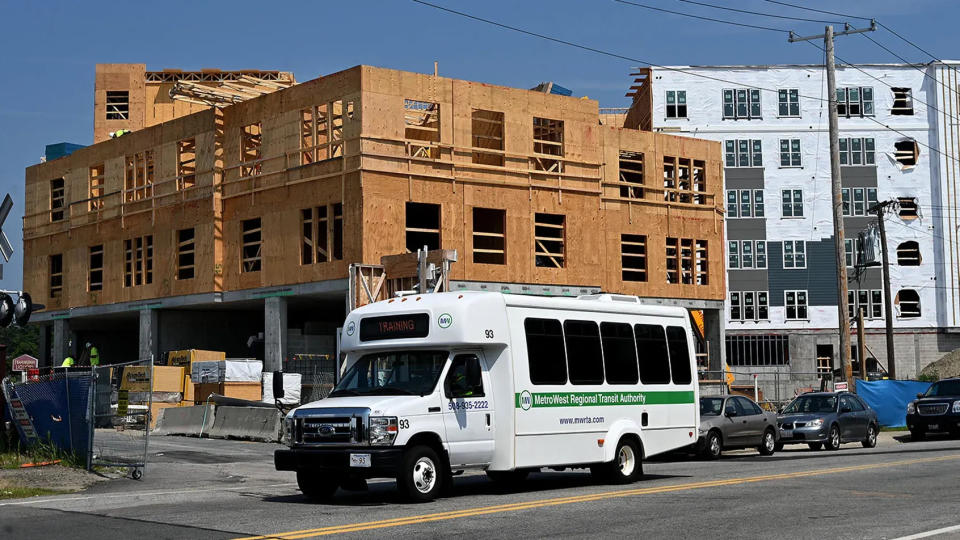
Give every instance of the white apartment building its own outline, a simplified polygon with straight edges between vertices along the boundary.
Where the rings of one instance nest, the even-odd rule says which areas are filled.
[[[683,66],[639,69],[625,125],[722,141],[725,149],[725,204],[727,279],[726,360],[735,370],[754,372],[777,371],[797,375],[838,367],[837,286],[832,217],[826,76],[822,65],[779,65],[775,66]],[[886,367],[882,276],[879,266],[863,267],[859,235],[877,220],[867,211],[876,201],[897,200],[897,211],[885,215],[893,301],[897,377],[912,378],[927,364],[960,345],[960,254],[957,181],[960,141],[957,63],[938,63],[920,67],[887,64],[837,68],[837,80],[850,318],[861,305],[866,313],[867,368],[872,371]],[[856,360],[856,334],[852,338]]]

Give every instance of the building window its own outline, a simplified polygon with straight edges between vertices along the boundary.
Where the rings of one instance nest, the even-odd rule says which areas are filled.
[[[706,191],[705,179],[705,165],[703,161],[667,156],[663,156],[663,175],[664,201],[692,204],[705,204],[705,196],[698,194]]]
[[[534,170],[561,173],[563,172],[563,161],[554,157],[564,157],[564,121],[543,118],[533,117],[533,152],[538,155],[531,158],[531,165]]]
[[[496,166],[504,166],[504,112],[472,109],[472,163]]]
[[[535,245],[535,267],[561,268],[565,266],[565,216],[556,214],[536,213],[534,237]]]
[[[837,107],[838,115],[847,117],[858,116],[874,116],[874,110],[873,89],[870,87],[846,87],[837,89]]]
[[[104,249],[102,244],[89,247],[89,262],[88,285],[88,291],[98,291],[102,290],[103,286]]]
[[[778,116],[783,117],[800,117],[799,94],[799,89],[778,89]]]
[[[789,365],[789,336],[783,335],[727,335],[725,342],[727,363],[732,366],[774,366]]]
[[[104,194],[105,171],[104,164],[99,164],[89,168],[88,184],[89,188],[88,195],[89,199],[88,208],[89,211],[99,210],[104,207],[104,202],[103,198]]]
[[[178,141],[177,146],[177,189],[182,190],[194,187],[196,184],[196,144],[195,137]]]
[[[895,151],[894,156],[902,171],[916,166],[919,156],[919,144],[913,139],[904,139],[894,143]]]
[[[63,285],[63,261],[62,254],[49,255],[49,295],[51,299],[62,297]]]
[[[911,197],[898,197],[898,214],[902,220],[909,221],[919,218],[919,208],[916,199]]]
[[[190,228],[177,231],[177,280],[193,279],[195,275],[195,228]]]
[[[666,91],[666,118],[687,118],[687,112],[686,91]]]
[[[756,240],[755,243],[755,268],[760,269],[767,269],[767,244],[765,240]]]
[[[728,140],[724,141],[725,149],[725,167],[762,167],[762,141],[758,139],[741,139],[739,140]]]
[[[730,312],[731,320],[740,321],[754,321],[767,320],[769,317],[769,304],[767,291],[739,291],[730,293],[731,310]]]
[[[106,120],[127,120],[129,116],[129,91],[106,91]]]
[[[753,250],[753,241],[741,241],[741,264],[742,268],[753,268],[754,263]]]
[[[783,242],[783,268],[787,269],[792,268],[799,269],[806,268],[805,251],[805,241],[792,241],[788,240]]]
[[[148,150],[134,154],[126,156],[124,202],[133,202],[151,198],[153,194],[153,187],[155,171],[153,150]]]
[[[912,93],[911,88],[893,87],[891,89],[893,93],[893,105],[891,111],[892,115],[914,115]]]
[[[780,139],[780,168],[797,167],[801,167],[801,158],[800,139]]]
[[[897,259],[898,265],[905,266],[919,266],[921,262],[921,255],[918,242],[914,241],[907,241],[898,245],[897,250]]]
[[[807,294],[807,290],[798,290],[794,291],[785,291],[785,311],[787,320],[806,320],[808,317]]]
[[[848,292],[848,317],[851,319],[855,318],[859,309],[863,309],[865,318],[870,319],[876,319],[883,318],[883,310],[882,291],[878,289],[874,289],[870,290],[866,289],[859,290],[851,288]]]
[[[65,183],[64,178],[58,178],[50,181],[50,218],[51,222],[62,221],[65,216]]]
[[[684,238],[666,238],[666,273],[667,283],[674,284],[687,284],[708,285],[708,256],[707,241]]]
[[[244,126],[240,128],[240,177],[243,178],[261,174],[262,170],[262,154],[261,150],[262,144],[262,133],[261,124],[258,122]]]
[[[761,112],[760,89],[723,89],[723,118],[728,119],[757,119],[761,118]]]
[[[332,238],[333,256],[334,260],[343,260],[343,207],[342,203],[336,203],[332,205],[333,221],[333,240]]]
[[[861,263],[863,256],[863,248],[861,238],[845,238],[845,263],[847,267],[854,267]]]
[[[621,234],[621,257],[622,281],[638,281],[643,282],[647,281],[646,240],[646,235]]]
[[[728,268],[733,269],[767,269],[767,253],[765,240],[735,240],[728,243]]]
[[[709,264],[708,251],[708,242],[705,240],[695,240],[695,267],[696,275],[695,277],[697,285],[708,285]]]
[[[441,243],[441,206],[437,204],[406,202],[406,248],[408,252],[415,253],[420,249],[435,250],[440,249]]]
[[[322,206],[315,208],[301,209],[302,226],[301,265],[327,262],[327,206]]]
[[[781,191],[782,197],[782,218],[798,218],[803,217],[803,193],[801,189],[785,189]]]
[[[152,274],[153,238],[151,234],[146,236],[124,240],[125,253],[124,280],[124,287],[138,286],[152,283]]]
[[[262,268],[262,231],[260,218],[255,218],[242,221],[241,270],[242,273],[253,272],[259,272]]]
[[[921,316],[921,307],[919,295],[915,290],[909,289],[901,289],[896,296],[894,302],[899,311],[898,317],[902,318],[913,318]]]
[[[404,99],[404,110],[405,138],[409,140],[422,141],[429,144],[408,144],[408,154],[412,157],[430,159],[440,158],[439,149],[436,145],[440,142],[440,103],[427,102],[409,99]]]
[[[473,208],[473,263],[505,265],[506,231],[506,211],[501,209]]]
[[[742,190],[727,190],[727,218],[737,218],[764,217],[765,213],[764,202],[764,193],[762,189],[749,190],[749,189]]]
[[[619,150],[619,168],[620,196],[632,199],[642,199],[644,195],[643,189],[644,177],[644,153]]]
[[[302,165],[313,163],[336,157],[342,157],[343,147],[343,125],[345,116],[349,119],[353,117],[354,102],[350,101],[345,104],[341,99],[301,110],[300,160]]]
[[[739,269],[741,265],[739,252],[740,250],[740,241],[728,241],[728,269]]]
[[[871,210],[877,203],[877,188],[842,188],[842,212],[844,216],[865,216],[871,214]]]
[[[871,165],[875,164],[875,140],[872,138],[839,138],[840,162],[841,165]]]

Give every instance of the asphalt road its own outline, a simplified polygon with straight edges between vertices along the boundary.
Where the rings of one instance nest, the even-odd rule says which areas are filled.
[[[299,494],[292,474],[273,471],[272,452],[276,445],[170,437],[151,438],[151,458],[142,480],[124,479],[101,483],[80,494],[0,502],[0,539],[53,538],[93,539],[232,538],[266,535],[271,538],[305,538],[328,534],[363,537],[421,538],[460,535],[472,537],[528,537],[771,538],[895,538],[947,528],[938,538],[960,537],[960,441],[948,439],[901,443],[885,433],[874,450],[847,443],[837,452],[790,447],[768,458],[747,451],[731,453],[712,463],[675,456],[645,462],[645,479],[631,486],[597,486],[585,472],[533,474],[520,491],[501,491],[479,474],[457,477],[451,496],[422,506],[399,503],[390,481],[372,482],[367,492],[341,492],[332,504],[313,504]]]

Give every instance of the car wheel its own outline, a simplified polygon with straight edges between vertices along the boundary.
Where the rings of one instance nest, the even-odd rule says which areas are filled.
[[[835,424],[830,427],[825,445],[826,450],[838,450],[840,446],[841,442],[840,431],[837,425]]]
[[[416,446],[405,452],[397,477],[397,486],[402,496],[411,502],[427,502],[436,498],[442,489],[443,480],[446,476],[442,469],[442,463],[437,454],[432,448],[425,446]]]
[[[911,438],[912,441],[921,441],[925,439],[925,432],[921,430],[917,429],[918,430],[910,430]]]
[[[766,456],[773,455],[776,449],[776,437],[774,432],[772,429],[768,429],[764,432],[759,449],[759,454]]]
[[[782,451],[785,445],[781,442],[777,442],[776,444],[775,442],[775,451],[779,452]]]
[[[812,450],[817,451],[821,449],[823,445],[819,442],[816,442],[812,443],[808,443],[808,447]]]
[[[320,501],[331,499],[339,487],[339,481],[337,478],[325,477],[315,473],[307,471],[297,471],[297,484],[302,493],[309,498]]]
[[[608,470],[606,475],[609,481],[614,484],[627,484],[632,483],[639,479],[643,474],[642,465],[642,457],[640,449],[636,442],[631,439],[622,439],[618,444],[613,461],[609,464],[605,464]]]
[[[866,439],[862,443],[863,447],[868,448],[872,448],[876,447],[877,443],[878,431],[876,427],[872,423],[868,428]]]
[[[704,448],[702,453],[702,457],[713,460],[718,459],[722,453],[722,439],[720,435],[717,431],[710,431],[706,436]]]

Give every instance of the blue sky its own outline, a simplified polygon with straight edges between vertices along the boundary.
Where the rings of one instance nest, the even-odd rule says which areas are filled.
[[[300,82],[361,63],[429,73],[437,60],[441,75],[526,88],[548,79],[599,101],[602,107],[626,106],[631,62],[576,49],[469,20],[405,0],[355,0],[351,2],[201,2],[27,2],[0,0],[0,73],[6,73],[0,87],[0,196],[10,191],[16,207],[2,228],[15,246],[16,256],[5,266],[0,288],[19,289],[22,282],[22,224],[24,168],[38,162],[46,144],[65,141],[81,144],[92,143],[94,64],[99,63],[146,63],[149,70],[168,68],[276,69],[293,71]],[[661,65],[817,63],[822,53],[808,45],[787,43],[785,34],[701,21],[603,0],[492,0],[478,1],[430,0],[437,4],[533,31]],[[960,19],[960,3],[953,0],[875,0],[869,1],[785,0],[810,7],[876,18],[939,58],[959,59],[956,21]],[[640,3],[693,14],[797,31],[801,34],[821,34],[825,24],[750,16],[672,0],[635,0]],[[859,35],[837,40],[837,55],[854,62],[897,62],[896,58]],[[842,17],[813,13],[759,0],[703,0],[708,3],[789,16],[844,21]],[[882,28],[871,36],[910,61],[931,60]],[[850,19],[855,26],[867,23]]]

